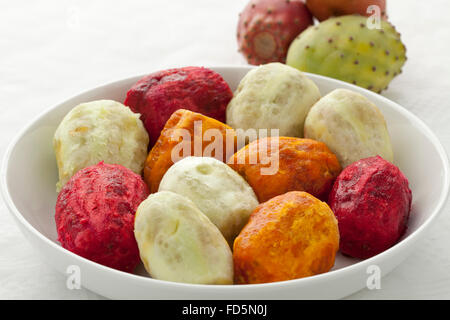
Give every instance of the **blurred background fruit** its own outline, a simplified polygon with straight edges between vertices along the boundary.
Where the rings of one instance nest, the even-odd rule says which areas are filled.
[[[285,62],[287,50],[290,44],[297,35],[309,26],[313,24],[313,20],[311,14],[302,0],[251,0],[240,14],[237,31],[238,48],[250,64],[257,65],[272,62]]]

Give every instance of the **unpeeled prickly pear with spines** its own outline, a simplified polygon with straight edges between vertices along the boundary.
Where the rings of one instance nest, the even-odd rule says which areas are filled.
[[[271,62],[285,62],[288,47],[295,37],[309,26],[313,24],[313,20],[311,14],[302,0],[251,0],[240,14],[237,31],[237,38],[239,50],[245,57],[249,63],[254,65],[265,64]]]
[[[392,79],[399,74],[406,60],[406,48],[400,39],[400,35],[390,23],[385,21],[380,22],[381,29],[369,29],[366,23],[368,18],[360,16],[349,15],[328,19],[315,26],[310,27],[299,35],[292,43],[289,49],[287,57],[287,64],[303,71],[324,75],[351,83],[379,93],[386,88]]]

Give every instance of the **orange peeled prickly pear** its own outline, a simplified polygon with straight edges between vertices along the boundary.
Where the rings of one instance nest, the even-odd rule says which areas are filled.
[[[253,212],[247,224],[235,240],[233,254],[235,284],[253,284],[288,280],[310,276],[326,272],[333,267],[336,253],[339,247],[339,234],[337,221],[333,213],[326,203],[305,192],[294,191],[276,197],[258,206]]]

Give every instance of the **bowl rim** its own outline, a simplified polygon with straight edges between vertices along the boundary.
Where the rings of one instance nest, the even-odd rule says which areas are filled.
[[[232,291],[241,289],[260,290],[264,288],[269,289],[273,287],[305,285],[309,282],[315,282],[327,280],[330,276],[341,277],[358,269],[372,265],[379,259],[388,259],[417,240],[418,236],[422,234],[443,210],[449,196],[450,180],[449,158],[440,141],[430,128],[417,116],[397,103],[379,94],[346,82],[316,74],[302,72],[312,80],[318,79],[329,82],[337,87],[342,86],[349,87],[358,92],[362,91],[365,95],[382,101],[400,113],[417,126],[431,142],[437,151],[443,166],[443,179],[444,187],[441,192],[438,202],[430,216],[412,233],[388,249],[370,258],[358,261],[348,266],[309,277],[275,282],[256,284],[232,285],[192,284],[162,280],[117,270],[100,264],[75,254],[64,248],[41,233],[25,219],[15,205],[8,190],[7,174],[10,163],[10,157],[18,141],[22,139],[33,125],[63,104],[82,95],[124,82],[135,81],[149,73],[135,75],[101,84],[92,88],[86,89],[43,110],[23,127],[10,142],[3,157],[0,174],[1,193],[5,204],[12,216],[25,227],[28,231],[47,245],[58,251],[62,255],[66,255],[80,262],[80,265],[86,264],[90,267],[100,269],[100,271],[108,272],[113,276],[119,276],[128,278],[124,280],[145,282],[145,285],[157,284],[171,287],[175,289],[187,289],[210,290],[215,289]],[[216,71],[223,69],[243,69],[250,70],[256,67],[248,65],[219,65],[209,66],[203,66]]]

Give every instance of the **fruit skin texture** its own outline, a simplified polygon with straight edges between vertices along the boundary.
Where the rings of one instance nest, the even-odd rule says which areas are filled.
[[[216,226],[198,209],[192,201],[185,197],[169,191],[162,191],[151,195],[140,204],[136,213],[135,226],[135,235],[139,247],[140,255],[146,269],[153,278],[170,281],[187,283],[208,284],[233,284],[233,265],[231,249]]]
[[[337,157],[340,163],[343,168],[360,159],[378,155],[393,163],[394,156],[390,137],[383,114],[373,103],[364,96],[358,93],[345,89],[336,89],[325,96],[311,108],[305,121],[305,137],[325,143]]]
[[[339,234],[337,221],[328,205],[305,192],[293,191],[273,198],[258,206],[252,214],[249,221],[234,242],[233,256],[235,277],[235,284],[252,284],[288,280],[311,276],[329,271],[334,264],[336,253],[339,247]]]
[[[181,109],[185,109],[195,111],[218,120],[225,123],[225,115],[226,107],[232,97],[232,92],[225,80],[217,73],[209,69],[202,67],[185,67],[159,71],[146,76],[139,80],[128,92],[124,104],[130,107],[132,111],[141,114],[141,118],[148,132],[150,140],[149,148],[151,148],[157,140],[164,125],[174,111]]]
[[[144,179],[149,187],[151,193],[157,192],[159,187],[160,182],[166,172],[176,161],[189,156],[204,156],[206,151],[211,150],[212,146],[217,145],[219,149],[217,154],[214,149],[210,154],[218,160],[225,162],[235,149],[237,141],[235,132],[232,128],[221,122],[198,113],[183,109],[179,109],[173,113],[163,129],[159,138],[149,153],[144,166]],[[205,134],[207,132],[215,132],[221,137],[222,141],[218,140],[214,137],[210,141]],[[198,143],[200,154],[196,154],[195,146],[197,145],[196,141],[201,142]],[[233,147],[232,151],[227,150],[227,145]],[[196,130],[196,122],[201,130]],[[188,133],[188,135],[185,141],[183,135]],[[179,157],[180,159],[173,158],[173,156]],[[184,142],[187,147],[183,148]]]
[[[287,55],[287,64],[302,71],[314,73],[346,81],[379,93],[384,90],[395,76],[401,73],[401,69],[406,60],[406,46],[401,42],[400,35],[388,21],[381,21],[381,29],[369,29],[366,25],[367,18],[360,16],[342,16],[326,20],[316,26],[309,28],[303,32],[292,42]]]
[[[274,197],[290,191],[304,191],[322,199],[326,199],[335,179],[341,171],[341,167],[336,157],[324,143],[308,139],[285,137],[278,137],[278,143],[274,142],[275,137],[256,140],[241,149],[228,160],[228,165],[244,177],[255,192],[260,202],[266,201]],[[263,174],[262,168],[278,167],[274,174]],[[260,156],[259,150],[263,150],[267,148],[267,160]],[[273,163],[266,161],[270,159]]]
[[[120,165],[113,165],[100,162],[99,164],[85,168],[77,172],[62,189],[58,196],[55,211],[55,220],[57,228],[58,240],[64,248],[80,256],[109,267],[131,273],[140,261],[138,247],[133,233],[135,212],[138,206],[149,194],[148,189],[141,177],[130,170]]]
[[[298,70],[281,63],[270,63],[258,67],[248,72],[240,82],[232,100],[227,107],[227,124],[236,129],[279,129],[279,135],[284,136],[303,137],[303,127],[306,116],[313,104],[319,100],[321,96],[318,88],[312,80]]]
[[[232,246],[234,240],[248,220],[251,213],[259,203],[253,190],[243,178],[226,164],[216,159],[209,157],[188,157],[179,161],[169,168],[161,181],[158,191],[171,191],[189,198],[217,227],[228,242]]]
[[[374,13],[367,13],[367,8],[372,5],[376,5],[380,7],[380,13],[382,19],[386,19],[386,0],[306,0],[306,5],[313,15],[320,21],[326,20],[332,16],[339,16],[346,15],[357,14],[365,16],[370,16]]]
[[[287,50],[290,44],[297,35],[309,26],[313,24],[312,16],[302,1],[298,0],[251,0],[240,14],[237,31],[237,38],[239,50],[246,58],[249,64],[257,65],[272,62],[285,62]]]
[[[406,230],[411,207],[412,195],[407,179],[399,169],[394,165],[378,156],[360,160],[344,169],[337,179],[330,194],[329,203],[338,221],[341,238],[340,249],[344,254],[363,259],[371,257],[386,250],[396,243]]]

